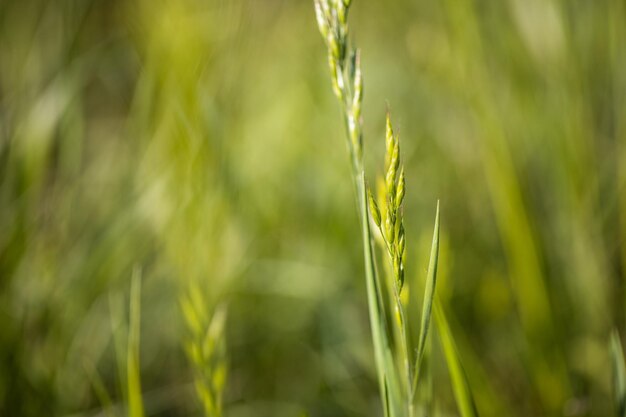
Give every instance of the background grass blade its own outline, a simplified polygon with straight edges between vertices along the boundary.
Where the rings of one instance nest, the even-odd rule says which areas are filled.
[[[437,301],[434,308],[435,312],[435,320],[445,358],[446,360],[456,402],[460,413],[462,417],[478,417],[478,413],[470,390],[470,386],[460,360],[455,342],[443,309]]]
[[[118,417],[116,412],[114,410],[114,405],[110,395],[106,388],[101,376],[96,368],[93,364],[85,362],[83,366],[85,371],[90,381],[94,391],[101,405],[104,416],[109,417]]]
[[[127,384],[128,406],[128,417],[144,417],[144,408],[141,389],[140,374],[139,345],[140,347],[140,314],[141,306],[140,302],[141,292],[141,273],[139,269],[134,268],[131,284],[130,303],[130,316],[129,331],[127,353]]]
[[[618,332],[614,330],[611,335],[610,346],[612,365],[613,393],[616,417],[626,417],[626,365],[624,361],[624,355]]]

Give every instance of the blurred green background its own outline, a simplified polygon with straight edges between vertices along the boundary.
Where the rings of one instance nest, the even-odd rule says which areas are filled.
[[[381,416],[369,329],[359,231],[340,111],[331,90],[324,46],[316,27],[312,0],[0,0],[0,416],[95,416],[104,413],[97,386],[105,389],[115,406],[124,403],[124,381],[119,379],[115,334],[125,334],[132,269],[141,267],[141,380],[147,416],[189,416],[202,414],[193,387],[193,372],[183,348],[187,332],[179,301],[185,293],[201,297],[209,315],[218,303],[228,302],[227,339],[229,372],[224,402],[227,416]],[[401,138],[407,175],[405,217],[408,239],[408,281],[424,276],[437,197],[441,199],[443,236],[438,294],[450,311],[455,337],[482,416],[606,416],[611,414],[611,378],[607,342],[611,328],[625,329],[626,201],[626,4],[621,0],[411,0],[379,1],[353,0],[350,19],[352,35],[362,52],[365,85],[364,118],[366,159],[371,182],[381,173],[384,148],[384,114],[388,104]],[[457,415],[440,351],[434,351],[434,391],[438,416]]]

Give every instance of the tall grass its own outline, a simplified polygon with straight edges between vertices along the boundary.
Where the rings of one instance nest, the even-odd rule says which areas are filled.
[[[404,282],[406,255],[406,239],[403,220],[403,202],[406,190],[404,168],[401,163],[399,137],[394,134],[389,113],[387,113],[385,138],[386,148],[385,178],[378,203],[367,188],[363,163],[363,150],[361,109],[363,97],[363,79],[360,64],[360,51],[350,45],[347,19],[352,0],[316,0],[314,4],[319,29],[328,49],[328,59],[333,89],[342,106],[347,136],[361,224],[370,320],[383,409],[386,416],[416,416],[415,399],[420,379],[423,360],[428,340],[438,267],[440,216],[438,203],[417,344],[415,354],[410,340],[402,293]],[[463,375],[452,337],[444,317],[440,317],[438,324],[443,333],[442,340],[454,386],[457,401],[463,417],[477,415],[466,380]],[[379,229],[382,249],[389,259],[387,279],[381,279],[377,270],[372,247],[373,237],[370,227],[370,215],[373,222]],[[387,328],[390,323],[394,330]]]
[[[195,365],[187,346],[203,344],[218,305],[228,299],[228,320],[218,341],[227,339],[228,379],[212,396],[227,416],[241,417],[346,416],[382,415],[383,401],[389,414],[402,415],[417,374],[413,411],[417,415],[544,416],[596,416],[621,415],[620,348],[605,348],[612,330],[624,336],[625,267],[624,118],[626,82],[626,10],[621,0],[574,1],[548,0],[399,0],[392,2],[353,2],[343,16],[347,26],[342,108],[356,123],[347,133],[347,145],[361,150],[347,165],[337,141],[347,121],[332,116],[337,100],[328,91],[328,70],[319,63],[321,47],[310,2],[219,0],[4,0],[0,2],[0,416],[121,416],[129,413],[128,362],[134,362],[145,414],[176,416],[205,414],[195,381],[212,390],[210,376],[221,348],[199,357],[208,364]],[[128,361],[130,281],[135,264],[141,267],[141,349]],[[385,99],[393,104],[393,145],[399,137],[396,183],[387,187]],[[436,200],[442,198],[434,297],[427,292]],[[182,300],[192,303],[202,323],[193,331]],[[391,252],[384,243],[386,216],[395,216]],[[401,204],[387,205],[389,191],[399,193],[402,168],[405,194]],[[382,231],[377,227],[365,185],[379,208]],[[357,218],[351,199],[359,186]],[[430,324],[427,336],[420,338],[423,320]]]

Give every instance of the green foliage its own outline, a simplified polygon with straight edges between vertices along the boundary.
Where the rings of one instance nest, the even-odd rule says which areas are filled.
[[[620,387],[608,377],[620,368],[621,349],[606,350],[608,335],[626,324],[624,272],[626,268],[626,47],[626,8],[623,1],[473,0],[319,1],[321,43],[312,2],[220,0],[2,0],[0,10],[0,416],[126,416],[130,404],[147,415],[180,417],[204,413],[195,381],[205,385],[226,416],[247,417],[340,416],[405,415],[412,382],[419,372],[412,412],[416,416],[459,416],[471,397],[482,417],[607,416],[619,411]],[[211,387],[216,362],[194,366],[186,346],[203,344],[217,310],[228,299],[228,320],[213,353],[216,360],[227,335],[227,377],[219,391]],[[428,320],[428,272],[434,205],[442,198],[435,304]],[[134,265],[141,265],[141,358],[129,310]],[[437,307],[444,311],[452,343],[445,344]],[[384,114],[392,107],[393,134],[387,138]],[[338,146],[344,126],[350,165]],[[360,217],[355,221],[353,187]],[[393,241],[389,252],[382,237]]]

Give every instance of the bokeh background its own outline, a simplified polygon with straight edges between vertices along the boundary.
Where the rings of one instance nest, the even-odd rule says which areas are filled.
[[[147,416],[201,416],[193,385],[193,371],[182,347],[188,331],[179,305],[184,293],[202,298],[209,316],[218,303],[228,303],[226,332],[229,372],[224,399],[226,416],[381,416],[369,330],[359,231],[340,111],[331,90],[324,46],[317,29],[311,0],[1,0],[0,5],[0,416],[95,416],[104,414],[103,391],[111,397],[113,415],[124,415],[124,379],[117,374],[123,364],[115,341],[125,335],[132,270],[141,269],[141,381]],[[382,172],[385,112],[388,106],[400,135],[408,186],[404,213],[408,239],[407,282],[423,279],[437,198],[442,202],[442,247],[438,294],[450,312],[454,335],[482,416],[606,416],[611,414],[611,373],[607,342],[611,328],[624,329],[626,207],[626,6],[622,0],[411,0],[379,1],[353,0],[350,19],[352,36],[362,50],[365,85],[364,118],[366,159],[371,182]],[[441,353],[435,347],[433,365],[436,412],[443,417],[457,414]]]

